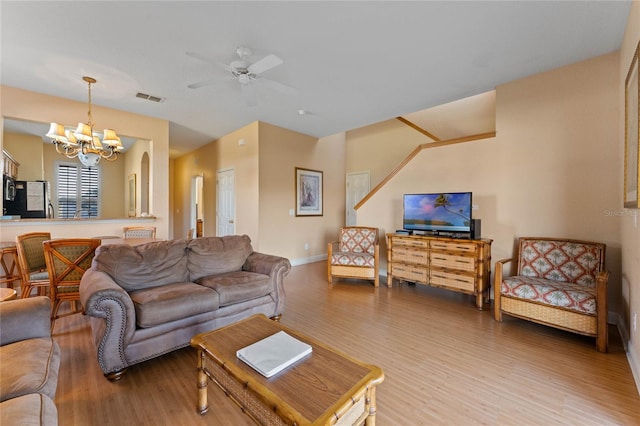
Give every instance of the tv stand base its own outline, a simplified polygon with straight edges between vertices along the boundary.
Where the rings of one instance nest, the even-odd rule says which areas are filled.
[[[387,281],[391,286],[394,279],[411,283],[443,288],[475,296],[475,304],[478,309],[483,309],[485,303],[490,303],[489,295],[491,268],[491,239],[480,239],[448,238],[438,236],[387,234]]]

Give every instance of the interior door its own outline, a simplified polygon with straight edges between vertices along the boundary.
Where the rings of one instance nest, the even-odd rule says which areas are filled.
[[[346,226],[357,226],[357,216],[356,211],[353,207],[365,197],[370,192],[370,175],[369,171],[348,173],[346,179],[346,218],[345,220]]]
[[[195,237],[203,237],[203,229],[204,225],[203,220],[204,216],[203,207],[203,190],[204,176],[202,175],[192,177],[191,200],[190,228],[196,232]]]
[[[235,235],[235,173],[234,169],[218,171],[217,176],[217,236]]]

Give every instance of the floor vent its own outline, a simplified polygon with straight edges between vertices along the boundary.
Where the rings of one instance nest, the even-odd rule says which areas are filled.
[[[151,95],[139,92],[136,95],[136,97],[158,103],[161,102],[163,102],[165,98],[158,97]]]

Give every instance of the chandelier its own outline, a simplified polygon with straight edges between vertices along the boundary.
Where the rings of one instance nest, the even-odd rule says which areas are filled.
[[[123,148],[121,141],[114,130],[109,129],[105,129],[101,140],[100,135],[93,132],[94,123],[92,118],[91,103],[91,84],[96,83],[96,79],[84,75],[83,80],[88,83],[88,121],[85,123],[80,122],[75,130],[67,129],[62,125],[57,123],[51,123],[50,128],[46,136],[51,139],[58,153],[64,155],[69,158],[78,158],[82,164],[88,167],[93,167],[103,158],[109,161],[115,161]]]

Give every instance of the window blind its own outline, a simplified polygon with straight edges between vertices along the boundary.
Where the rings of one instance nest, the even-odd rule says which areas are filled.
[[[71,163],[60,163],[57,167],[57,192],[58,218],[75,218],[78,211],[78,217],[85,218],[98,217],[99,213],[99,167],[87,167]]]

